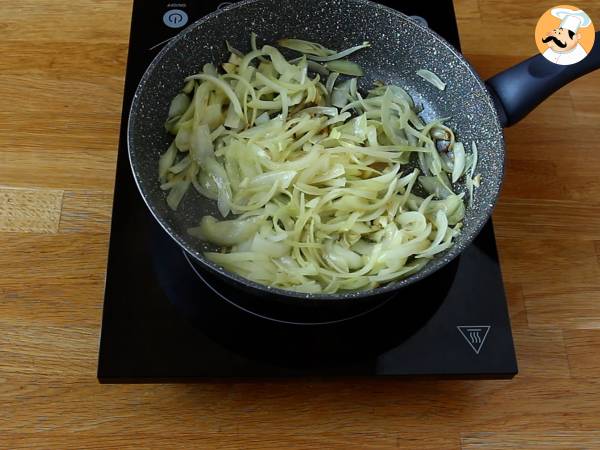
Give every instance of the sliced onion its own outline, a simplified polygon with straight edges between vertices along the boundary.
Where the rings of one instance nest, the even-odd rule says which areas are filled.
[[[365,41],[360,45],[352,47],[340,52],[333,54],[325,56],[310,56],[309,58],[315,61],[324,62],[336,60],[344,58],[355,52],[360,50],[366,48],[370,47],[370,43]]]
[[[159,180],[164,183],[166,180],[166,176],[170,168],[174,164],[177,154],[177,149],[174,141],[173,141],[166,152],[160,157],[159,162]]]
[[[369,45],[365,44],[337,52],[307,41],[283,40],[282,46],[305,53],[300,59],[288,60],[275,48],[268,45],[258,49],[255,34],[250,37],[251,51],[245,55],[228,45],[231,54],[222,75],[213,64],[205,64],[200,73],[187,78],[185,90],[172,100],[165,128],[176,137],[158,161],[158,176],[169,207],[177,209],[191,185],[198,194],[215,202],[221,219],[206,215],[190,233],[220,248],[218,252],[205,252],[205,256],[222,267],[258,283],[300,292],[335,292],[368,288],[415,273],[426,265],[428,261],[451,246],[459,234],[465,213],[464,194],[454,195],[449,173],[454,183],[465,173],[470,202],[475,184],[476,147],[468,157],[443,119],[425,123],[408,92],[399,87],[377,83],[364,97],[360,94],[356,77],[363,74],[359,66],[345,57]],[[435,144],[445,138],[452,153],[438,154]],[[417,183],[432,195],[422,199],[413,191]],[[423,174],[413,167],[412,159],[419,161]],[[336,84],[340,73],[351,77]]]
[[[364,73],[360,66],[356,63],[345,59],[341,59],[328,62],[324,66],[330,71],[352,76],[357,76],[359,77],[364,75]]]
[[[305,54],[317,56],[328,56],[336,53],[335,51],[326,48],[320,44],[308,41],[297,39],[282,39],[276,42],[279,46],[300,52]]]
[[[455,142],[452,148],[452,152],[454,156],[453,166],[452,173],[452,181],[453,183],[457,182],[459,178],[463,175],[465,169],[466,161],[466,156],[463,144],[459,142]]]
[[[191,102],[190,98],[184,93],[180,93],[174,97],[171,103],[169,108],[168,117],[171,118],[175,116],[180,116],[186,111],[189,106]]]
[[[421,69],[416,72],[418,76],[419,76],[431,84],[438,89],[442,91],[446,89],[446,84],[434,73],[425,69]]]

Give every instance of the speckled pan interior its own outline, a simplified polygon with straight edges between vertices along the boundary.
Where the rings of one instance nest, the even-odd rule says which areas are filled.
[[[186,250],[207,268],[232,280],[263,291],[310,300],[366,297],[385,293],[422,279],[450,262],[474,239],[488,219],[498,196],[504,171],[504,144],[502,130],[492,102],[481,80],[460,54],[437,34],[392,9],[364,0],[254,0],[241,2],[211,14],[191,25],[166,45],[146,71],[134,97],[129,118],[128,137],[130,161],[137,184],[150,210],[166,231]],[[280,38],[291,37],[316,41],[330,48],[343,49],[365,41],[371,42],[372,47],[351,57],[365,69],[366,76],[360,80],[359,87],[363,90],[371,86],[375,79],[403,86],[424,107],[423,118],[452,117],[448,122],[468,150],[472,141],[476,141],[479,149],[477,172],[482,174],[482,186],[477,189],[474,204],[467,209],[463,231],[453,247],[433,260],[419,273],[376,289],[336,294],[309,295],[281,290],[257,284],[222,269],[204,258],[205,244],[187,234],[186,229],[196,225],[203,215],[217,213],[216,205],[190,189],[176,213],[168,208],[157,179],[157,165],[160,154],[164,152],[172,139],[163,128],[171,98],[181,89],[184,77],[197,72],[207,62],[218,64],[228,57],[225,40],[243,51],[249,51],[249,34],[253,31],[259,35],[259,43],[271,43]],[[440,91],[414,74],[420,68],[430,69],[448,84],[445,91]]]

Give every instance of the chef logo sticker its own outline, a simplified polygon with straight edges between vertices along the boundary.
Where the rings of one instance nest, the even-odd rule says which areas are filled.
[[[538,21],[535,32],[535,41],[539,51],[550,62],[561,65],[569,65],[577,63],[585,58],[593,46],[595,35],[594,26],[589,16],[582,10],[574,6],[566,5],[561,5],[547,10]]]

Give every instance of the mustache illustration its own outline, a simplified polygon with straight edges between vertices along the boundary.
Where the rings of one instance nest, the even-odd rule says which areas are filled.
[[[548,36],[544,38],[543,37],[542,42],[545,43],[552,41],[559,47],[561,48],[565,48],[567,44],[562,42],[557,38],[554,36]]]

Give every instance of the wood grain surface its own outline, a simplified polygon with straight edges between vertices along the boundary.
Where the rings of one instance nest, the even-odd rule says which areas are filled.
[[[115,165],[131,5],[128,0],[66,0],[23,0],[0,2],[0,288],[0,448],[160,448],[285,449],[289,448],[548,449],[600,448],[600,143],[600,73],[591,74],[561,90],[521,123],[506,131],[508,159],[505,187],[494,215],[521,373],[512,381],[300,380],[275,382],[211,383],[192,385],[99,385],[95,376]],[[535,52],[533,32],[537,17],[553,4],[546,1],[457,0],[456,5],[464,53],[485,78]],[[600,3],[583,0],[577,3],[600,25]]]

